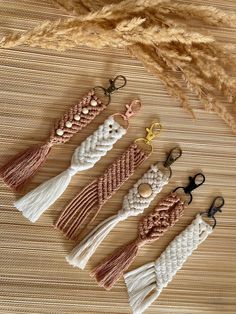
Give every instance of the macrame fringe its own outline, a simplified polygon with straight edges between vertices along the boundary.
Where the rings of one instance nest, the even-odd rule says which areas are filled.
[[[22,188],[31,176],[33,176],[45,160],[47,156],[51,149],[51,143],[46,143],[45,145],[39,146],[35,146],[31,147],[22,153],[21,153],[16,156],[0,169],[0,176],[7,185],[14,190],[18,190]]]
[[[68,186],[71,180],[70,168],[65,171],[45,182],[18,200],[14,203],[15,207],[27,218],[32,222],[36,222],[46,209],[52,205],[64,192]]]
[[[91,273],[91,277],[94,277],[100,286],[104,287],[106,290],[110,290],[114,284],[122,275],[125,270],[127,270],[130,265],[135,258],[137,254],[139,248],[137,240],[136,240],[122,247],[117,249],[114,253],[94,269]]]
[[[128,290],[129,296],[129,302],[134,314],[141,314],[156,300],[160,293],[156,288],[156,278],[155,263],[151,262],[144,265],[132,271],[131,271],[124,275],[125,282]]]
[[[94,180],[81,191],[68,205],[62,213],[56,222],[55,227],[61,230],[65,236],[69,238],[74,240],[78,237],[78,233],[75,232],[82,223],[83,223],[93,210],[96,206],[96,212],[99,212],[100,207],[98,203],[97,186],[97,180]],[[78,211],[79,208],[82,211]]]
[[[66,259],[70,265],[83,269],[85,268],[89,260],[96,250],[101,243],[120,220],[117,216],[118,215],[113,215],[115,216],[110,217],[101,223],[84,238],[72,251],[66,258]]]

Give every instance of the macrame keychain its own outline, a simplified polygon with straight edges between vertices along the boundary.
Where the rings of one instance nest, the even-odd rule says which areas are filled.
[[[103,124],[91,135],[87,139],[83,141],[81,145],[76,148],[72,157],[70,167],[58,175],[43,183],[20,199],[15,202],[15,207],[27,218],[34,223],[47,208],[48,208],[62,195],[68,186],[73,176],[78,172],[92,168],[100,159],[103,155],[104,157],[108,151],[112,149],[113,145],[126,133],[129,125],[129,120],[135,113],[139,111],[142,103],[138,100],[134,100],[128,105],[126,105],[126,110],[125,114],[117,113],[107,118]]]
[[[156,136],[160,133],[161,127],[160,123],[154,123],[151,127],[146,129],[147,133],[147,137],[135,140],[120,157],[113,162],[105,171],[103,175],[93,181],[82,189],[80,193],[73,199],[61,214],[56,223],[55,227],[61,230],[65,236],[71,239],[76,240],[79,234],[79,230],[82,224],[87,224],[93,220],[106,202],[122,185],[134,172],[137,167],[149,157],[153,150],[152,144],[151,143],[155,136]]]
[[[12,159],[6,164],[0,168],[0,176],[8,186],[15,190],[19,189],[34,175],[45,160],[51,149],[54,145],[66,143],[75,134],[93,121],[93,119],[103,111],[107,107],[111,100],[111,93],[125,86],[126,84],[126,77],[119,75],[113,80],[109,79],[110,85],[107,89],[100,86],[98,86],[89,91],[80,101],[80,102],[69,109],[55,124],[48,139],[45,144],[31,147],[22,153],[19,154]],[[103,102],[98,95],[98,91],[102,91],[107,101]]]
[[[137,255],[139,248],[148,243],[153,242],[160,238],[165,232],[177,222],[182,215],[186,205],[186,202],[182,201],[180,193],[176,193],[178,189],[183,189],[185,193],[190,196],[190,199],[188,205],[192,202],[192,196],[191,191],[192,191],[204,183],[205,179],[204,174],[198,173],[193,178],[189,176],[190,182],[187,187],[181,187],[177,188],[171,193],[159,202],[154,210],[140,220],[138,230],[138,235],[136,239],[116,250],[115,250],[113,254],[107,258],[92,271],[91,276],[97,280],[98,284],[108,290],[110,290],[116,282],[129,267]],[[201,183],[196,183],[199,179],[201,177]]]
[[[161,293],[163,288],[167,287],[168,283],[170,283],[175,275],[182,267],[185,262],[205,239],[211,234],[216,224],[216,220],[215,215],[217,211],[221,212],[221,208],[224,204],[224,199],[219,195],[213,202],[208,212],[198,214],[189,226],[177,236],[174,239],[156,261],[148,263],[136,269],[125,274],[124,276],[129,296],[129,301],[133,314],[142,314],[158,297]],[[213,219],[213,226],[203,220],[203,216]],[[220,206],[215,204],[220,201]]]
[[[142,213],[150,204],[156,196],[168,182],[172,173],[170,165],[171,166],[182,154],[181,148],[175,147],[170,152],[165,162],[160,162],[151,166],[149,170],[137,181],[124,198],[122,209],[117,214],[110,217],[103,221],[82,240],[72,251],[66,258],[71,265],[84,269],[88,261],[95,252],[98,247],[105,238],[118,223],[132,216],[136,216]]]

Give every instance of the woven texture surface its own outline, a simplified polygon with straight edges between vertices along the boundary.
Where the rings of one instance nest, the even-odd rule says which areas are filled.
[[[8,50],[0,50],[0,125],[0,161],[1,165],[12,156],[33,144],[43,143],[48,136],[54,119],[59,117],[94,85],[107,85],[107,79],[119,74],[126,75],[128,82],[126,88],[113,95],[111,104],[94,122],[76,135],[67,144],[54,147],[45,164],[25,190],[26,193],[44,181],[58,174],[69,166],[73,150],[111,114],[123,109],[125,103],[136,97],[141,97],[143,108],[132,121],[128,134],[92,169],[74,176],[70,186],[62,197],[34,224],[29,223],[13,206],[13,202],[22,194],[13,194],[1,181],[0,186],[0,313],[110,313],[131,313],[128,303],[127,291],[122,279],[109,293],[98,286],[89,276],[89,271],[116,248],[134,238],[140,217],[132,217],[121,223],[114,229],[100,246],[84,271],[74,269],[66,262],[65,257],[71,250],[74,244],[52,227],[59,213],[81,188],[100,175],[107,166],[136,138],[144,135],[144,128],[149,126],[155,117],[161,119],[163,131],[160,137],[154,141],[154,153],[124,185],[118,193],[108,201],[90,228],[116,212],[122,207],[122,200],[127,191],[150,166],[165,157],[165,152],[178,142],[184,151],[183,156],[173,167],[173,178],[153,203],[152,209],[157,201],[177,185],[187,184],[187,175],[202,170],[206,176],[206,183],[194,193],[194,200],[179,222],[159,240],[142,248],[130,270],[156,259],[172,239],[190,223],[197,212],[208,209],[213,197],[222,192],[226,202],[222,215],[218,215],[218,227],[190,258],[168,287],[163,292],[157,301],[147,310],[147,314],[162,313],[188,314],[197,313],[236,313],[236,230],[235,226],[236,216],[236,156],[235,137],[228,128],[216,115],[204,113],[195,96],[190,95],[198,119],[195,123],[167,93],[161,82],[148,73],[138,61],[131,59],[125,51],[106,49],[95,51],[91,49],[81,48],[62,53],[24,47]],[[0,37],[12,30],[27,30],[47,19],[53,20],[64,16],[60,9],[55,9],[48,0],[1,0],[0,5]],[[196,0],[195,3],[211,4],[236,12],[236,0]],[[228,38],[228,42],[236,43],[236,31],[224,28],[217,30],[211,27],[210,31],[220,39]]]

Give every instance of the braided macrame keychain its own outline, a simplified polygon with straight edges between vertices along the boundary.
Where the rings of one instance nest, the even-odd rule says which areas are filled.
[[[128,268],[135,258],[140,248],[146,244],[158,240],[171,226],[172,228],[182,215],[186,204],[186,202],[182,201],[180,193],[175,192],[180,188],[176,188],[176,189],[159,202],[154,210],[140,220],[138,230],[138,235],[136,239],[116,250],[115,250],[113,254],[107,258],[91,272],[91,276],[95,278],[99,285],[108,290],[110,290],[116,282]],[[192,200],[192,196],[191,191],[195,189],[204,183],[205,179],[203,174],[200,173],[190,178],[190,184],[186,187],[181,187],[186,194],[190,195],[190,201],[187,203],[190,204]],[[203,181],[197,185],[195,181],[201,176]]]
[[[51,149],[55,145],[65,143],[70,140],[72,136],[89,124],[98,115],[107,107],[111,100],[111,93],[121,88],[126,85],[126,78],[122,76],[118,76],[113,80],[109,80],[110,86],[106,89],[100,86],[98,86],[89,91],[80,101],[80,102],[72,107],[57,121],[52,129],[49,139],[42,145],[37,145],[29,148],[25,151],[17,155],[6,164],[0,168],[0,176],[8,186],[15,190],[19,189],[34,175],[45,160]],[[107,99],[105,103],[99,98],[98,93],[101,89]]]
[[[43,183],[20,199],[14,204],[17,209],[22,212],[23,215],[31,221],[35,222],[47,208],[48,208],[62,195],[68,186],[73,176],[78,172],[92,168],[113,146],[127,131],[129,124],[129,120],[135,113],[139,111],[142,103],[138,100],[134,100],[128,105],[126,105],[126,110],[125,114],[117,113],[107,118],[103,124],[99,126],[99,128],[76,148],[72,157],[70,167],[58,175]]]
[[[134,172],[139,165],[149,157],[153,150],[151,142],[156,135],[160,133],[161,127],[160,123],[155,123],[146,131],[148,132],[146,138],[137,139],[124,151],[122,155],[111,164],[100,177],[96,179],[82,189],[80,193],[73,199],[60,215],[55,225],[55,227],[61,230],[65,236],[71,239],[76,240],[82,228],[82,224],[85,226],[94,219],[102,207],[106,202],[122,185]]]
[[[216,225],[216,220],[214,216],[217,211],[221,211],[221,208],[224,204],[224,199],[221,197],[216,197],[208,212],[198,214],[189,226],[177,236],[174,239],[156,261],[148,263],[136,269],[125,274],[124,277],[128,292],[130,305],[134,314],[142,314],[158,297],[161,293],[163,288],[165,288],[172,280],[175,275],[182,267],[188,258],[211,233]],[[213,226],[203,220],[203,214],[213,219]],[[221,200],[221,204],[217,206],[214,204],[219,200]]]
[[[110,217],[103,221],[82,240],[72,251],[66,258],[71,265],[84,269],[88,261],[95,252],[98,247],[105,238],[118,223],[132,216],[136,216],[142,213],[150,204],[156,196],[168,182],[172,173],[170,165],[182,155],[181,148],[175,147],[170,152],[166,161],[162,163],[160,162],[151,166],[149,170],[137,181],[124,198],[122,209],[117,214]]]

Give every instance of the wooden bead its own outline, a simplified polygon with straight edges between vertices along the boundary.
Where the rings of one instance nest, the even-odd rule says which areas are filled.
[[[74,120],[76,121],[80,121],[81,117],[77,114],[75,115],[74,116]]]
[[[84,114],[88,114],[89,111],[88,108],[84,107],[82,110],[83,115]]]
[[[147,183],[143,183],[139,185],[138,190],[139,193],[141,197],[146,198],[150,197],[152,193],[152,189],[150,185]]]
[[[92,105],[90,106],[96,107],[97,105],[97,101],[93,99],[92,99],[90,103]]]
[[[63,136],[64,132],[62,129],[58,129],[57,128],[56,133],[58,136]]]
[[[72,126],[72,123],[69,121],[66,122],[66,127],[69,128],[73,127]]]

